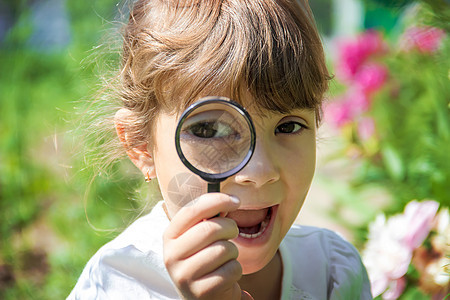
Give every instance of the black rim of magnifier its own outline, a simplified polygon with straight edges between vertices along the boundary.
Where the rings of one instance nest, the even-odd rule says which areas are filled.
[[[201,99],[188,107],[181,116],[176,129],[175,138],[175,142],[176,150],[183,164],[191,171],[198,175],[203,179],[211,183],[220,182],[240,171],[248,163],[252,156],[255,148],[255,142],[256,136],[254,126],[250,116],[246,110],[238,103],[226,97],[210,96]],[[234,105],[236,109],[245,119],[250,129],[251,135],[251,140],[250,147],[246,156],[239,165],[228,171],[222,173],[216,174],[207,173],[200,170],[195,167],[187,160],[182,151],[179,138],[182,125],[187,117],[190,115],[193,110],[199,107],[212,103],[222,103]]]

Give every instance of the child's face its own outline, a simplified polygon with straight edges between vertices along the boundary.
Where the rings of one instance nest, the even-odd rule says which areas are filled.
[[[241,233],[233,241],[239,249],[238,260],[242,266],[244,274],[256,272],[268,264],[276,252],[282,240],[296,218],[307,194],[314,174],[316,141],[315,114],[313,110],[304,110],[298,109],[286,114],[269,112],[263,117],[257,114],[250,107],[249,112],[255,124],[256,132],[256,146],[254,154],[247,166],[235,175],[221,183],[221,192],[237,197],[242,202],[239,210],[228,214],[227,217],[235,220]],[[201,194],[206,193],[207,183],[188,170],[180,160],[175,149],[174,136],[178,120],[176,115],[161,113],[155,125],[153,157],[157,176],[169,215],[173,217],[179,209]]]

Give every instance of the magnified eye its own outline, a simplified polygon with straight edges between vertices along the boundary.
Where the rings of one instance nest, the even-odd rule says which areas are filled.
[[[208,139],[209,138],[221,138],[230,136],[235,135],[234,130],[228,125],[224,123],[215,121],[201,121],[203,122],[198,122],[189,126],[185,131],[195,136],[195,137]]]
[[[296,133],[305,128],[305,125],[302,124],[298,122],[291,121],[278,125],[277,128],[275,130],[275,134],[281,133],[282,134],[289,134]]]

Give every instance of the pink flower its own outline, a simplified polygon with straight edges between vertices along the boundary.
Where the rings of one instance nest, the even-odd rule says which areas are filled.
[[[356,120],[362,114],[368,110],[371,104],[367,94],[361,89],[356,87],[348,90],[344,95],[336,99],[325,107],[325,118],[329,120],[333,124],[339,128],[347,124]]]
[[[389,286],[388,290],[384,292],[382,298],[386,300],[394,300],[398,299],[403,292],[406,286],[406,280],[403,276],[402,278],[392,281],[389,285]]]
[[[396,299],[403,291],[405,287],[404,281],[404,277],[411,261],[413,250],[422,244],[424,240],[429,234],[435,216],[439,205],[437,202],[429,200],[424,202],[411,201],[405,208],[404,213],[393,216],[388,219],[383,215],[379,215],[374,222],[369,225],[368,241],[362,254],[363,260],[368,272],[372,285],[372,293],[374,297],[383,294],[383,299]]]
[[[363,252],[362,257],[370,278],[373,296],[375,297],[385,292],[392,283],[402,278],[407,271],[412,257],[412,253],[401,241],[402,232],[405,230],[402,215],[391,217],[388,221],[384,215],[379,215],[374,222],[369,225],[369,232],[368,237],[369,239]]]
[[[370,99],[365,91],[357,86],[356,87],[350,88],[345,95],[349,105],[352,112],[352,115],[355,119],[355,117],[360,115],[365,112],[370,108],[371,103]]]
[[[386,45],[383,40],[382,37],[381,33],[373,30],[369,30],[359,37],[359,43],[363,53],[368,57],[368,56],[376,54],[380,54],[385,53],[386,49]]]
[[[414,201],[410,202],[405,208],[404,213],[405,221],[409,229],[404,237],[403,241],[411,250],[411,251],[420,246],[428,235],[433,225],[433,221],[435,217],[439,207],[439,203],[429,200],[420,202]]]
[[[381,88],[386,81],[388,73],[388,71],[386,67],[382,65],[373,63],[368,63],[363,66],[355,76],[355,82],[362,88],[364,92],[369,93],[374,92]]]
[[[345,81],[352,81],[357,73],[370,56],[383,53],[385,52],[386,46],[383,41],[380,33],[373,31],[366,31],[366,32],[353,39],[338,41],[337,45],[338,49],[338,53],[336,73],[337,77]]]
[[[400,40],[400,45],[404,50],[409,51],[415,49],[423,53],[431,53],[436,51],[440,46],[443,39],[446,35],[444,31],[438,28],[427,26],[421,27],[412,27],[408,28],[402,36]]]
[[[341,42],[339,46],[338,53],[338,60],[336,68],[336,73],[339,78],[345,81],[352,80],[354,76],[366,58],[363,54],[357,43],[352,41]]]
[[[340,128],[351,122],[353,118],[349,105],[348,105],[342,101],[337,101],[339,102],[333,102],[326,105],[324,110],[325,116],[325,117],[330,123],[339,128]]]
[[[338,56],[336,70],[336,76],[347,82],[348,86],[347,92],[334,103],[330,104],[325,110],[331,122],[339,128],[357,119],[371,107],[371,94],[381,88],[386,81],[388,74],[387,68],[380,64],[377,64],[370,61],[371,57],[385,53],[387,48],[380,33],[375,31],[367,31],[353,39],[344,40],[338,41]],[[365,131],[363,135],[371,132]],[[366,129],[370,130],[368,126]]]
[[[358,123],[358,134],[361,140],[366,141],[368,140],[375,135],[375,124],[373,119],[369,117],[363,117]]]

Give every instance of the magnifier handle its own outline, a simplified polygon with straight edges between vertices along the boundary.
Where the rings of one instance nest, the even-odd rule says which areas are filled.
[[[209,193],[220,192],[220,182],[216,182],[218,183],[208,183],[207,192]]]
[[[220,192],[220,182],[216,182],[218,183],[208,183],[207,192],[210,193],[216,192]],[[220,215],[220,213],[214,216],[215,217],[219,217]],[[206,220],[205,218],[204,221]]]

